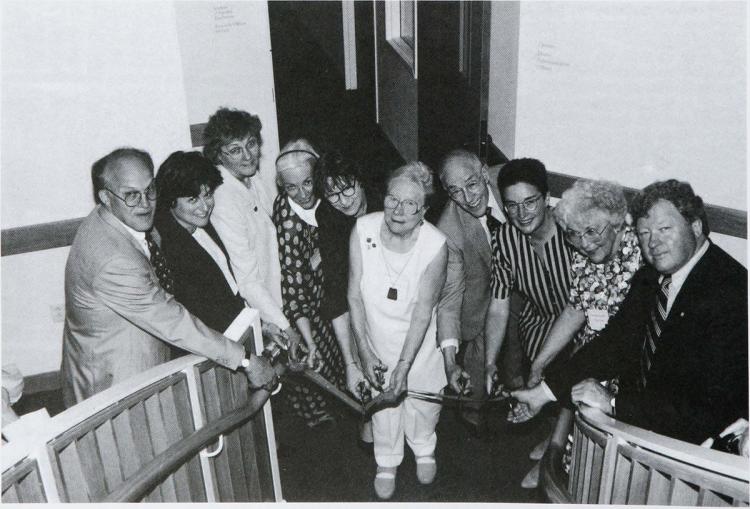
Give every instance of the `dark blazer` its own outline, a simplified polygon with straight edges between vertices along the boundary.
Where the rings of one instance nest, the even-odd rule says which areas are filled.
[[[612,318],[600,337],[576,354],[564,369],[548,375],[546,382],[560,400],[568,399],[571,386],[586,378],[607,379],[620,376],[620,389],[616,399],[616,419],[665,435],[697,444],[717,434],[739,417],[748,417],[748,399],[747,270],[720,248],[712,244],[689,273],[671,309],[655,352],[645,389],[639,388],[640,364],[646,328],[658,289],[659,273],[649,265],[645,266],[636,273],[630,291],[617,315]]]
[[[320,252],[323,275],[323,299],[321,305],[321,315],[326,320],[333,320],[348,311],[347,293],[348,287],[349,252],[349,237],[357,219],[346,215],[335,209],[326,199],[322,199],[316,211],[316,219],[318,223],[318,244]],[[367,213],[383,210],[383,196],[373,184],[367,183],[365,187],[367,203]]]
[[[233,293],[223,273],[212,257],[193,237],[188,231],[177,223],[169,211],[161,209],[156,213],[155,224],[162,237],[162,251],[173,273],[174,281],[174,297],[193,314],[199,318],[207,325],[215,330],[224,331],[244,308],[244,300],[237,294]],[[224,253],[231,271],[228,254],[213,226],[209,223],[204,229]]]

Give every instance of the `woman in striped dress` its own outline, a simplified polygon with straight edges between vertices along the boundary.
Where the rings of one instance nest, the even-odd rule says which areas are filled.
[[[498,186],[509,221],[492,230],[492,278],[491,285],[493,297],[491,304],[497,311],[498,320],[487,337],[486,357],[488,373],[486,382],[489,390],[495,370],[495,363],[506,332],[507,321],[510,311],[510,293],[514,288],[525,297],[525,303],[519,318],[519,339],[526,358],[530,363],[535,359],[555,321],[565,307],[571,284],[571,273],[572,249],[565,241],[564,232],[556,223],[549,207],[549,198],[546,169],[539,160],[525,158],[509,161],[501,170],[498,177]]]

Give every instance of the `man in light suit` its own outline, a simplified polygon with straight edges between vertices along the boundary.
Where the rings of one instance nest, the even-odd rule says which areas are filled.
[[[496,185],[499,166],[488,168],[475,154],[459,149],[451,152],[443,159],[440,169],[440,181],[450,197],[436,225],[447,236],[449,251],[448,275],[438,306],[438,340],[443,351],[447,352],[445,364],[446,374],[453,389],[459,391],[458,378],[468,376],[476,399],[485,393],[486,380],[496,374],[496,366],[485,366],[485,330],[498,326],[498,314],[489,308],[492,301],[490,292],[491,264],[490,228],[493,222],[504,223],[506,219],[502,209],[502,201]],[[463,418],[472,427],[480,426],[478,409],[465,408]]]
[[[153,162],[146,152],[130,148],[117,149],[92,165],[92,177],[96,206],[80,225],[70,250],[65,273],[66,312],[63,342],[62,374],[64,403],[68,407],[134,375],[170,359],[168,343],[205,357],[231,369],[243,369],[253,387],[272,386],[277,382],[271,366],[265,359],[246,353],[245,348],[204,325],[162,288],[150,260],[153,241],[158,243],[158,233],[152,230],[156,196],[153,178]]]
[[[608,323],[599,338],[575,354],[564,368],[548,375],[545,381],[533,388],[512,393],[534,414],[547,402],[555,399],[593,407],[628,423],[674,438],[698,444],[722,431],[731,422],[748,415],[748,387],[747,270],[708,239],[709,229],[702,201],[687,183],[670,180],[649,185],[633,199],[632,209],[642,250],[648,264],[635,273],[631,288],[618,313]],[[598,381],[619,377],[619,389],[616,394],[603,387]]]

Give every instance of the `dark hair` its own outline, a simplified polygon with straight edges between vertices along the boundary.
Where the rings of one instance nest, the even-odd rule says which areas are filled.
[[[218,169],[206,158],[198,152],[186,152],[178,151],[171,154],[160,166],[155,179],[158,196],[157,208],[166,210],[172,208],[176,203],[177,198],[184,197],[195,197],[199,195],[204,184],[211,192],[222,183],[223,179]]]
[[[544,165],[541,161],[531,158],[512,159],[502,167],[499,173],[497,181],[498,188],[501,193],[509,187],[518,183],[525,183],[533,186],[545,196],[548,192],[547,173]]]
[[[315,163],[313,174],[314,193],[320,198],[324,198],[326,193],[333,187],[344,188],[353,185],[357,182],[364,187],[368,187],[367,177],[359,162],[352,158],[347,157],[337,150],[333,150],[323,154]],[[327,180],[330,178],[333,182],[333,186],[329,186]]]
[[[256,137],[259,144],[263,143],[260,133],[262,126],[259,117],[244,111],[222,107],[210,116],[203,133],[204,146],[203,155],[216,165],[220,162],[218,158],[221,147],[235,140],[241,139],[250,135]]]
[[[704,235],[709,236],[710,230],[702,198],[695,194],[690,184],[686,182],[681,182],[674,179],[663,181],[657,181],[647,186],[635,195],[631,204],[631,210],[634,222],[647,215],[658,200],[666,200],[673,204],[683,217],[690,223],[700,219],[702,223],[702,231]]]
[[[100,204],[101,200],[99,199],[98,192],[106,187],[108,178],[107,172],[113,164],[121,160],[131,158],[140,159],[153,173],[154,167],[153,160],[149,154],[142,150],[130,147],[123,147],[115,150],[93,163],[91,173],[93,192],[95,203]]]

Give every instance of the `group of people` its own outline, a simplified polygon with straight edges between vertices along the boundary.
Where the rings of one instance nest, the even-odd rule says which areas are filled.
[[[436,428],[442,405],[408,396],[407,390],[472,392],[472,403],[463,408],[463,419],[480,427],[481,401],[496,390],[500,376],[518,402],[508,418],[514,422],[534,417],[547,402],[586,404],[635,425],[697,444],[716,435],[737,418],[747,417],[747,270],[708,239],[709,228],[702,202],[687,183],[670,180],[649,185],[627,204],[622,187],[606,181],[579,180],[551,207],[545,166],[536,159],[516,159],[491,168],[465,149],[448,152],[435,172],[419,161],[392,170],[384,183],[374,181],[361,163],[335,150],[320,152],[303,138],[285,144],[275,161],[278,196],[272,201],[257,178],[262,145],[260,118],[244,111],[221,108],[208,119],[202,152],[173,152],[155,172],[149,154],[134,148],[117,149],[91,166],[96,207],[80,226],[70,251],[65,278],[66,306],[62,370],[66,405],[71,405],[153,366],[190,351],[232,369],[244,370],[253,389],[273,391],[279,382],[269,362],[221,334],[250,307],[260,312],[264,337],[283,346],[334,384],[360,398],[364,389],[389,395],[391,403],[373,413],[370,428],[376,465],[374,488],[381,500],[392,497],[406,442],[415,454],[418,481],[427,485],[436,478]],[[282,393],[311,428],[333,419],[325,397],[313,387],[290,380]],[[437,179],[450,198],[435,225],[425,220]]]

